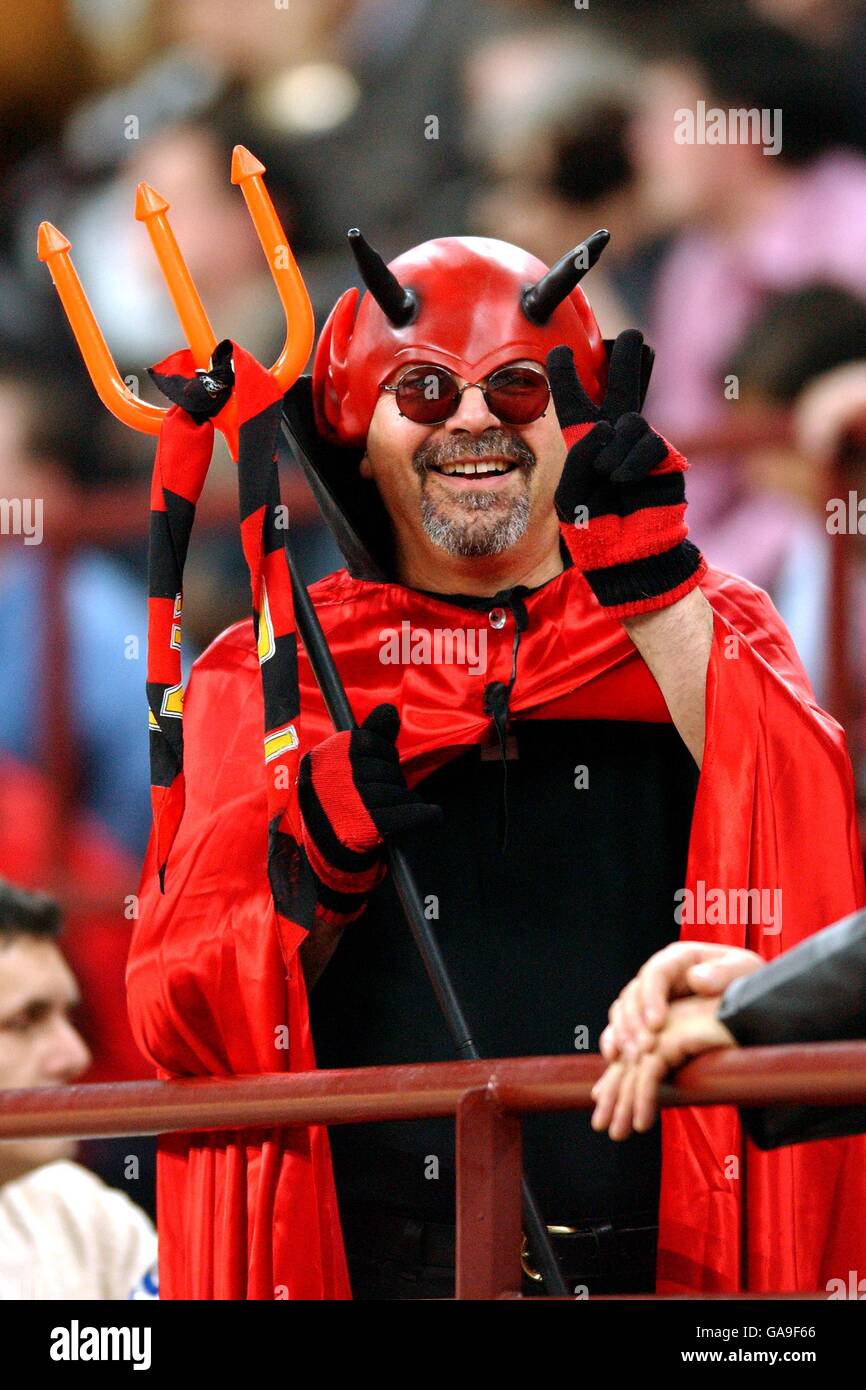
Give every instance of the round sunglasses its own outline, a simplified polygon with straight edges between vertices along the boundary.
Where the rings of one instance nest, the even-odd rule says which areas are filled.
[[[523,425],[540,418],[546,411],[550,398],[550,388],[546,376],[538,369],[521,366],[506,366],[496,370],[484,382],[467,384],[461,387],[455,375],[447,368],[434,364],[420,364],[409,368],[395,384],[379,387],[394,394],[400,414],[418,424],[433,425],[442,423],[457,412],[464,391],[476,386],[481,389],[489,411],[504,424]]]

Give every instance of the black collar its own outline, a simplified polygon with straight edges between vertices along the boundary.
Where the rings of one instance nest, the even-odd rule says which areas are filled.
[[[492,606],[509,605],[514,598],[523,598],[538,592],[554,580],[552,579],[532,588],[520,585],[502,590],[490,596],[442,593],[424,590],[414,591],[439,601],[457,606],[470,608],[479,611],[487,611]],[[570,569],[574,563],[562,536],[560,536],[560,550],[564,570]]]

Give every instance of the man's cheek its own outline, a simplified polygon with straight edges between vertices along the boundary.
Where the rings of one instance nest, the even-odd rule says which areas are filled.
[[[532,471],[532,485],[537,493],[552,497],[561,478],[565,460],[565,453],[564,448],[561,452],[557,450],[547,455],[537,455],[537,465]]]

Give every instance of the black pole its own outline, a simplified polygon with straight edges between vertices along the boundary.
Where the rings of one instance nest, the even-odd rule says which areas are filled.
[[[406,919],[459,1057],[466,1060],[480,1060],[480,1054],[471,1036],[469,1027],[437,942],[425,915],[422,899],[410,864],[400,844],[388,843],[386,849],[389,866]],[[317,614],[294,560],[290,547],[285,545],[293,589],[296,625],[329,714],[337,732],[356,728],[356,721]],[[569,1296],[540,1210],[525,1175],[522,1184],[524,1223],[531,1253],[548,1293],[559,1296]]]

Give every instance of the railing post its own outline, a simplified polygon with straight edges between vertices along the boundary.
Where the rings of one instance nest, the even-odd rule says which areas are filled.
[[[456,1110],[457,1198],[456,1299],[489,1300],[521,1291],[520,1251],[522,1238],[521,1193],[522,1159],[522,1138],[520,1116],[502,1111],[490,1087],[466,1091]]]

